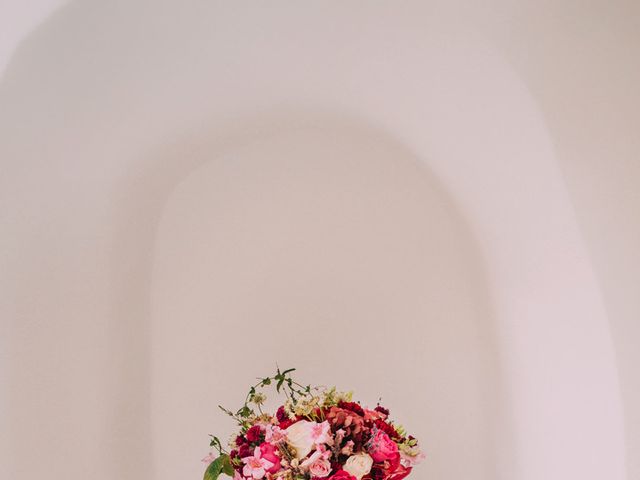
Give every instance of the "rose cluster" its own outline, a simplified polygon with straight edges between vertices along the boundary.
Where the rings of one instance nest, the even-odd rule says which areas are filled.
[[[415,438],[389,419],[389,410],[379,405],[370,410],[351,400],[351,393],[338,392],[335,388],[329,389],[298,385],[288,374],[294,369],[290,369],[273,377],[265,378],[251,390],[246,403],[238,412],[224,411],[237,420],[242,429],[231,439],[228,453],[215,436],[211,444],[219,450],[218,458],[213,452],[203,460],[209,465],[204,480],[213,480],[221,473],[233,474],[234,480],[321,480],[401,480],[409,474],[414,466],[424,457]],[[266,397],[255,388],[269,385],[273,382],[287,394],[287,401],[272,415],[262,412],[261,406]],[[254,411],[251,405],[255,405],[259,411]]]

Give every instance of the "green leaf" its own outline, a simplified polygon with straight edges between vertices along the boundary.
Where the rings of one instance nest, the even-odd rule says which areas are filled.
[[[239,417],[246,418],[250,416],[253,412],[247,405],[245,405],[239,410],[238,410],[237,414]]]
[[[205,471],[203,480],[216,480],[222,472],[223,473],[229,476],[233,476],[234,471],[229,455],[225,454],[222,454],[211,463]]]
[[[296,370],[295,368],[292,368],[288,369],[282,372],[282,375],[286,375],[288,373]]]

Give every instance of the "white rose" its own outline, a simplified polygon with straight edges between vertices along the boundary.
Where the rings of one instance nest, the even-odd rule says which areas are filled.
[[[342,469],[354,476],[359,480],[365,475],[369,473],[373,464],[373,460],[371,456],[366,453],[359,453],[349,457]]]
[[[312,450],[314,443],[311,433],[314,422],[311,422],[302,420],[293,424],[286,429],[286,442],[295,449],[297,459],[305,458]]]

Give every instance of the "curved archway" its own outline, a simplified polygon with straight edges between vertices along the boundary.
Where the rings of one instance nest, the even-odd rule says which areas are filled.
[[[515,470],[507,479],[624,478],[622,424],[615,362],[598,289],[559,174],[544,122],[521,80],[493,47],[460,25],[442,24],[416,4],[400,12],[378,4],[363,18],[360,11],[326,7],[291,11],[300,22],[291,23],[266,7],[248,11],[204,3],[199,11],[186,10],[179,2],[159,5],[77,2],[57,14],[23,45],[0,85],[0,126],[6,134],[0,146],[0,158],[15,159],[0,178],[3,214],[11,221],[11,234],[2,239],[6,262],[10,350],[7,432],[11,435],[7,478],[21,478],[20,460],[31,454],[33,430],[51,437],[66,428],[67,440],[57,447],[63,451],[34,467],[29,475],[61,473],[72,477],[86,475],[108,450],[115,460],[102,473],[105,478],[143,476],[150,463],[147,441],[150,427],[143,419],[148,400],[145,389],[147,338],[129,335],[129,327],[149,315],[146,299],[149,242],[163,201],[182,165],[163,161],[155,152],[165,147],[166,140],[205,126],[222,142],[224,127],[242,124],[245,118],[281,108],[327,110],[358,119],[395,138],[428,165],[460,207],[460,212],[471,227],[487,267],[487,282],[495,312],[510,407],[514,410]],[[49,344],[54,337],[78,339],[63,350]],[[83,460],[70,467],[61,458],[78,450]],[[65,399],[65,408],[37,400],[43,395]],[[387,55],[387,38],[393,38],[394,55]],[[140,386],[134,398],[128,397],[130,385]],[[66,67],[51,70],[51,58]],[[83,439],[88,436],[101,439],[91,446]],[[325,38],[327,22],[333,26],[331,38]],[[141,18],[149,30],[140,35]]]
[[[511,444],[507,410],[481,257],[456,208],[433,177],[409,152],[371,130],[360,128],[336,128],[334,121],[323,126],[300,127],[258,140],[243,139],[220,156],[215,144],[186,145],[173,153],[175,163],[187,157],[201,165],[177,184],[163,210],[156,239],[151,304],[151,400],[154,478],[173,478],[181,472],[198,474],[200,467],[193,464],[193,452],[201,442],[203,421],[231,434],[231,426],[211,409],[212,399],[233,405],[247,379],[257,375],[274,362],[302,365],[301,371],[318,383],[336,382],[354,388],[359,395],[373,404],[382,393],[404,423],[413,427],[431,454],[425,475],[443,478],[497,478],[496,458],[511,458],[512,453],[495,451],[497,445]]]

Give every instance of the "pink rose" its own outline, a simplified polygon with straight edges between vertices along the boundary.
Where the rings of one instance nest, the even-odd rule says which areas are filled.
[[[312,476],[313,477],[322,478],[327,477],[331,470],[331,463],[328,461],[331,456],[331,451],[328,451],[323,445],[319,445],[317,449],[312,454],[312,455],[305,459],[299,466],[303,469],[308,469]]]
[[[280,470],[280,458],[276,454],[276,447],[268,443],[262,443],[260,446],[261,458],[265,459],[273,464],[272,466],[267,469],[267,472],[274,473]]]
[[[309,465],[309,471],[313,477],[319,478],[323,478],[328,476],[331,470],[331,465],[329,461],[325,459],[320,458],[315,461]]]
[[[376,434],[371,439],[368,444],[368,452],[375,462],[382,462],[386,460],[390,460],[393,461],[399,459],[399,452],[397,444],[384,432],[381,430],[377,430]]]

